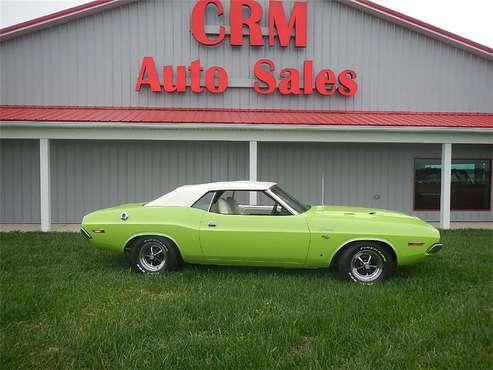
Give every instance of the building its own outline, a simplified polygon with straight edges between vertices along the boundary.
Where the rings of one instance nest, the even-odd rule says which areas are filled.
[[[100,0],[0,30],[1,99],[0,118],[1,188],[0,223],[40,223],[44,231],[53,223],[78,223],[91,210],[126,202],[150,200],[182,184],[241,179],[276,181],[307,204],[347,204],[399,210],[449,227],[450,221],[493,221],[491,168],[493,145],[493,53],[492,49],[365,0],[274,1],[184,0]]]

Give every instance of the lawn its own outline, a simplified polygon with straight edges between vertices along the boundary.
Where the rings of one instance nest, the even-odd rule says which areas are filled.
[[[423,368],[484,369],[492,367],[492,320],[493,232],[481,230],[445,231],[443,238],[446,248],[438,256],[430,258],[420,265],[401,269],[390,281],[377,286],[365,287],[339,280],[333,270],[295,270],[190,266],[169,274],[150,276],[132,273],[123,255],[92,248],[80,235],[67,233],[0,233],[1,348],[0,368],[149,368],[277,368],[412,369]]]

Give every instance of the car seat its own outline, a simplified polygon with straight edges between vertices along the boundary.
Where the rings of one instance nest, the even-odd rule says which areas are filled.
[[[220,214],[233,214],[233,210],[229,202],[228,201],[221,198],[220,198],[217,203],[218,207],[218,210]]]
[[[226,200],[230,207],[231,207],[232,213],[233,214],[237,215],[241,215],[242,213],[241,208],[240,210],[239,203],[232,197],[228,197]]]

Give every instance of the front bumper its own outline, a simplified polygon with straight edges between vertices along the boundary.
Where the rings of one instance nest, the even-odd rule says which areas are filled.
[[[443,247],[444,245],[441,243],[436,243],[429,248],[426,253],[429,254],[435,254],[439,252]]]
[[[80,232],[85,238],[89,240],[92,239],[92,238],[88,232],[83,228],[82,229],[81,227]]]

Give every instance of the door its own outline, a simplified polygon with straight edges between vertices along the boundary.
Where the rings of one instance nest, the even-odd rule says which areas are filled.
[[[212,262],[228,264],[242,264],[283,266],[298,265],[303,265],[307,255],[310,239],[310,235],[305,216],[301,215],[293,215],[267,194],[261,191],[256,192],[246,191],[225,191],[217,193],[208,212],[202,219],[200,230],[200,239],[203,252],[206,258]]]

